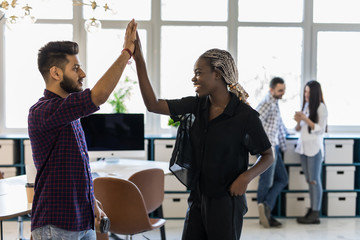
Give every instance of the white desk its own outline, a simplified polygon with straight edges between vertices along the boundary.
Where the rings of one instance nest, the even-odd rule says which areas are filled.
[[[144,160],[121,159],[117,161],[101,161],[91,162],[90,164],[92,172],[96,172],[101,177],[105,176],[122,178],[123,179],[127,179],[133,174],[139,171],[151,168],[158,168],[163,169],[165,176],[171,173],[169,169],[169,163],[165,162],[150,161]]]
[[[18,176],[4,179],[0,179],[7,185],[7,193],[3,195],[0,195],[0,215],[1,235],[1,239],[3,239],[3,230],[2,221],[8,219],[15,217],[19,217],[26,214],[30,213],[31,211],[32,204],[29,204],[27,198],[25,185],[27,180],[25,175]],[[22,224],[21,219],[19,219],[20,229],[19,227],[20,233],[20,238],[22,238]]]
[[[26,175],[19,176],[3,179],[0,180],[5,182],[7,184],[8,190],[6,194],[0,196],[0,208],[1,240],[3,234],[2,221],[8,219],[15,217],[20,216],[27,214],[31,212],[32,204],[29,204],[27,198],[25,185],[27,181]],[[99,174],[99,176],[109,176],[127,179],[133,174],[139,171],[151,168],[162,168],[165,174],[170,174],[169,168],[169,164],[165,162],[161,162],[142,160],[136,160],[122,159],[118,161],[103,161],[91,162],[90,164],[92,172],[95,172]]]

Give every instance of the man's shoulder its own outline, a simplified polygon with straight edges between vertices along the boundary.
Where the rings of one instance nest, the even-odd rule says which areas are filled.
[[[54,108],[56,108],[58,104],[56,100],[57,99],[50,98],[52,99],[49,99],[42,97],[35,104],[30,107],[30,113],[35,112],[33,113],[40,112],[43,110],[49,109],[53,107]]]
[[[273,103],[269,97],[267,96],[263,98],[258,105],[257,104],[256,110],[260,110],[262,108],[268,108],[272,106],[273,104]]]

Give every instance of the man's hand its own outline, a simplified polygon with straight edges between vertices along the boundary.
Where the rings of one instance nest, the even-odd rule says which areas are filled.
[[[124,43],[123,47],[128,49],[133,53],[135,49],[135,45],[134,43],[136,39],[137,25],[137,24],[133,18],[128,24],[126,30],[125,36]]]
[[[106,216],[106,215],[104,211],[102,209],[101,203],[97,200],[95,200],[96,204],[95,205],[95,215],[96,221],[100,224],[101,217],[102,218]]]

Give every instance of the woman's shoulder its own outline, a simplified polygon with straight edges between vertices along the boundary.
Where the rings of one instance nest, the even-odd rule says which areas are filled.
[[[251,117],[251,116],[258,117],[259,117],[259,114],[257,110],[255,109],[250,105],[249,104],[239,100],[239,103],[237,107],[237,111],[235,111],[239,114],[244,115]]]
[[[320,102],[320,104],[318,108],[318,110],[323,111],[327,111],[327,109],[326,105],[322,102]]]
[[[327,116],[327,109],[326,105],[322,102],[321,102],[318,108],[317,112],[320,114],[326,114]]]

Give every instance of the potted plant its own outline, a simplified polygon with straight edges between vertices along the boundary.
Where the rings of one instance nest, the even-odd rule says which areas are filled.
[[[168,126],[175,127],[176,128],[180,125],[180,121],[176,121],[176,122],[171,118],[169,118],[168,122]]]
[[[132,80],[127,76],[126,76],[124,81],[120,81],[118,85],[119,86],[118,90],[115,90],[112,96],[112,98],[107,101],[112,107],[114,113],[126,113],[129,111],[128,110],[125,104],[125,101],[129,99],[131,95],[131,91],[133,86],[137,83],[136,81]]]
[[[175,121],[171,118],[169,118],[168,122],[168,126],[170,126],[171,135],[175,135],[176,136],[178,126],[180,125],[180,121]]]

